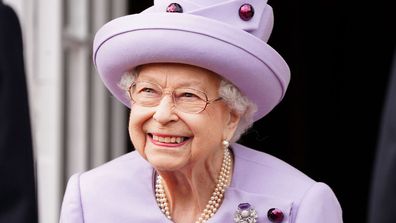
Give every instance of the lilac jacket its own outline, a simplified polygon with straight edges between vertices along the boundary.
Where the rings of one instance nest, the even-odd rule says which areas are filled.
[[[266,213],[272,208],[281,209],[285,217],[281,223],[342,223],[342,213],[341,208],[333,192],[326,184],[316,182],[286,163],[270,155],[250,149],[235,143],[232,147],[235,158],[232,182],[225,194],[224,201],[215,215],[207,223],[232,223],[234,214],[240,203],[250,203],[258,213],[258,223],[270,223]],[[136,152],[131,152],[97,168],[84,173],[72,175],[68,183],[62,206],[60,223],[170,223],[159,209],[155,200],[153,178],[153,168]]]

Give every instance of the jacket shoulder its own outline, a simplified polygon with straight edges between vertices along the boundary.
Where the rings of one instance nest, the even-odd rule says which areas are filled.
[[[235,159],[234,174],[233,182],[236,187],[252,193],[265,193],[284,197],[293,200],[300,200],[304,194],[315,182],[315,181],[294,167],[279,159],[269,154],[251,149],[241,145],[237,144],[233,146],[233,150]]]
[[[295,217],[295,223],[315,223],[319,222],[324,223],[343,223],[342,214],[342,210],[340,205],[334,193],[328,185],[319,182],[315,184],[305,194],[298,207],[298,212]]]
[[[73,175],[69,181],[62,206],[62,223],[71,222],[125,222],[125,219],[133,219],[137,217],[135,212],[131,212],[131,210],[139,210],[140,207],[155,207],[156,202],[154,196],[152,196],[153,190],[153,185],[151,185],[153,174],[153,169],[148,163],[135,152],[131,152],[93,169],[86,172]],[[158,218],[160,211],[159,214],[152,214],[149,218]],[[74,218],[79,220],[74,221]]]
[[[302,223],[321,222],[342,223],[342,215],[341,208],[334,193],[329,186],[321,182],[317,182],[291,165],[271,155],[236,144],[233,149],[235,159],[234,174],[234,178],[231,185],[234,189],[241,190],[250,193],[256,194],[257,197],[264,196],[269,200],[271,204],[278,202],[280,207],[284,206],[285,213],[288,213],[290,218],[287,222]],[[319,209],[315,212],[315,216],[310,215],[313,209]],[[324,222],[324,218],[330,219]]]

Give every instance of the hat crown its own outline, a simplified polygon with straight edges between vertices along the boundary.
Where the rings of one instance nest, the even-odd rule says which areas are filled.
[[[232,27],[243,30],[253,35],[266,42],[268,41],[273,27],[273,12],[271,6],[268,5],[266,0],[193,0],[195,1],[187,0],[155,0],[153,6],[143,12],[144,13],[165,13],[168,6],[173,3],[179,4],[183,9],[183,13],[185,13],[205,17],[209,19],[216,20],[232,26]],[[239,13],[240,7],[245,4],[250,4],[254,10],[254,14],[252,18],[246,21],[240,18]]]

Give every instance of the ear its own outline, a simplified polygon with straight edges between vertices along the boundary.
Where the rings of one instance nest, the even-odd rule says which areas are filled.
[[[239,123],[241,116],[241,115],[234,111],[230,109],[228,113],[228,118],[225,124],[225,127],[223,133],[223,139],[228,140],[230,140],[233,136]]]

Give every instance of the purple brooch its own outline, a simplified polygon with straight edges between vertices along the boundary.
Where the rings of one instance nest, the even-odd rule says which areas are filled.
[[[256,210],[252,208],[252,206],[248,203],[242,203],[238,205],[238,210],[235,212],[234,217],[234,222],[237,223],[255,223],[257,222],[257,218],[258,216]]]

